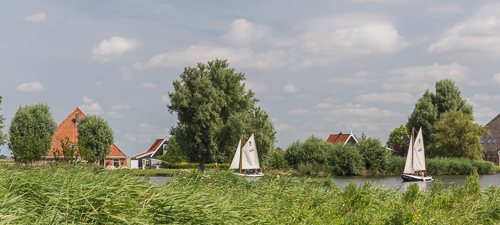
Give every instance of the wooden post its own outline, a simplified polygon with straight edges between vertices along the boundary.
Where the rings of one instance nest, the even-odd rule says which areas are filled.
[[[242,139],[243,135],[241,135],[240,142],[240,156],[239,165],[240,175],[242,172],[242,147],[244,146],[241,146],[242,143]]]

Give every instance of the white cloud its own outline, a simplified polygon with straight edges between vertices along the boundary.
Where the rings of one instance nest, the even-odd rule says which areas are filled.
[[[324,98],[322,102],[314,106],[313,107],[313,108],[320,109],[324,109],[333,108],[333,104],[337,102],[338,100],[339,99],[331,98]]]
[[[119,109],[128,109],[132,108],[128,105],[116,105],[111,107],[113,108],[111,109],[116,109],[114,110]]]
[[[493,76],[493,81],[498,84],[500,84],[500,73],[498,73]]]
[[[469,79],[468,72],[469,68],[462,66],[457,63],[454,63],[446,65],[439,65],[437,62],[429,66],[421,66],[401,68],[388,71],[393,76],[381,85],[385,90],[398,91],[405,91],[422,92],[432,87],[436,81],[444,79],[451,79],[454,81],[463,81]]]
[[[143,88],[156,88],[156,84],[154,83],[150,82],[148,83],[143,83],[138,87]]]
[[[121,113],[115,112],[109,112],[106,114],[112,118],[123,118],[125,117],[120,114]]]
[[[46,13],[44,12],[40,12],[38,13],[33,15],[27,16],[26,15],[23,19],[24,21],[33,22],[44,22],[46,19]]]
[[[374,117],[399,118],[404,118],[406,114],[389,110],[381,109],[374,107],[367,108],[363,108],[358,104],[347,104],[346,106],[342,106],[343,108],[336,109],[328,111],[327,114],[330,115],[334,115],[336,116],[343,115],[355,116]]]
[[[500,4],[489,4],[483,6],[477,11],[476,15],[464,22],[458,23],[452,28],[445,32],[439,40],[433,43],[428,47],[427,52],[431,54],[467,53],[478,54],[485,53],[500,54]]]
[[[381,94],[376,93],[362,94],[356,97],[355,99],[357,100],[364,101],[385,102],[399,102],[409,104],[411,104],[415,102],[415,100],[412,94],[405,92],[396,92],[394,93],[379,93]]]
[[[476,101],[496,101],[500,100],[500,95],[497,95],[493,96],[487,93],[481,93],[479,94],[475,94],[471,99],[471,100]]]
[[[458,5],[452,3],[448,3],[440,4],[437,2],[435,2],[439,4],[434,4],[430,6],[426,9],[424,14],[431,16],[438,17],[447,17],[455,15],[463,11]]]
[[[328,80],[331,82],[337,84],[354,85],[367,84],[372,82],[374,78],[378,77],[379,75],[378,74],[374,72],[361,71],[354,74],[355,75],[350,75],[347,77],[344,76],[340,77],[334,77]]]
[[[283,88],[283,92],[288,93],[294,93],[298,91],[298,90],[293,84],[289,84],[287,85]]]
[[[308,113],[308,110],[304,109],[296,109],[292,110],[288,113],[293,114],[304,114]]]
[[[162,101],[165,103],[170,103],[170,99],[168,95],[163,95],[162,97]]]
[[[315,96],[313,95],[301,93],[296,95],[298,98],[310,98]]]
[[[125,52],[134,50],[139,47],[139,42],[133,39],[129,39],[121,37],[114,36],[109,40],[104,40],[97,46],[93,48],[92,53],[92,59],[97,61],[104,62],[102,63],[108,62],[114,58],[120,56]]]
[[[88,104],[86,104],[79,106],[80,109],[88,114],[100,114],[102,113],[102,109],[100,105],[96,102]]]
[[[245,84],[245,88],[247,91],[251,89],[253,92],[257,93],[266,92],[267,90],[267,86],[264,84],[259,84],[250,82],[246,82]]]
[[[264,25],[252,23],[242,18],[233,21],[230,25],[230,29],[227,34],[221,36],[221,40],[228,41],[239,46],[247,46],[253,42],[257,42],[265,40],[271,38],[271,33],[272,29],[268,26],[264,24]]]
[[[292,126],[282,123],[275,125],[275,129],[278,131],[296,131],[297,129],[296,127]]]
[[[176,67],[181,68],[187,65],[194,65],[199,62],[206,62],[211,61],[217,58],[222,59],[226,59],[230,62],[232,66],[240,68],[267,68],[271,67],[278,68],[285,67],[288,63],[283,59],[287,54],[281,51],[272,50],[265,52],[255,52],[247,48],[214,47],[210,46],[199,46],[193,45],[181,51],[176,51],[153,56],[146,64],[138,63],[134,64],[132,68],[139,69],[148,69],[156,66],[171,67]]]
[[[95,82],[95,85],[101,87],[104,85],[104,81],[100,80],[100,81]]]
[[[90,98],[86,96],[83,97],[83,102],[87,104],[92,103],[93,103],[93,100]]]
[[[33,82],[31,83],[23,83],[17,86],[16,90],[21,91],[27,92],[31,92],[42,91],[43,89],[43,85],[39,82]]]
[[[488,121],[492,119],[499,114],[499,113],[488,107],[484,107],[482,108],[476,108],[474,111],[474,116],[477,118],[484,118],[488,119]]]

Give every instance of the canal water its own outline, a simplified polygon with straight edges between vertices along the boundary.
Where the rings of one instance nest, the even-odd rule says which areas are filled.
[[[403,192],[411,183],[417,183],[421,190],[425,190],[434,184],[434,181],[424,182],[403,182],[401,176],[394,176],[384,175],[382,176],[337,176],[333,177],[334,181],[339,187],[343,187],[347,186],[351,182],[355,182],[358,186],[363,184],[367,181],[371,182],[373,186],[381,186],[388,189],[392,188],[401,189]],[[465,185],[466,181],[466,175],[441,175],[439,176],[433,176],[434,179],[438,179],[443,182],[446,186],[461,185],[459,186]],[[500,186],[500,174],[494,174],[490,175],[479,175],[479,181],[483,190],[492,185],[496,186]],[[171,180],[171,177],[151,177],[148,182],[162,185]],[[321,177],[316,179],[322,179]]]

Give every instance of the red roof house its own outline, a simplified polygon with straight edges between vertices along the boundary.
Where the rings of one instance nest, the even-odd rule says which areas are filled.
[[[146,163],[146,161],[151,161],[149,162],[156,161],[160,161],[156,158],[166,153],[167,143],[167,139],[166,137],[162,139],[156,139],[155,141],[150,147],[147,151],[138,154],[131,157],[132,160],[138,160],[138,167],[141,168],[143,167],[143,163]]]
[[[54,157],[54,149],[61,149],[61,145],[60,140],[64,140],[65,137],[68,137],[70,142],[73,147],[78,147],[78,122],[81,118],[86,117],[85,113],[77,107],[59,124],[57,129],[52,137],[53,140],[51,149],[48,154],[45,158],[42,163],[49,163],[53,161]],[[109,156],[105,158],[105,165],[116,165],[114,166],[123,165],[128,165],[127,161],[127,157],[123,151],[117,146],[113,143]]]
[[[326,141],[327,142],[334,144],[332,145],[338,144],[342,144],[344,145],[348,143],[353,144],[351,145],[358,144],[358,141],[356,137],[352,134],[352,130],[350,134],[344,134],[341,132],[338,134],[331,134]]]

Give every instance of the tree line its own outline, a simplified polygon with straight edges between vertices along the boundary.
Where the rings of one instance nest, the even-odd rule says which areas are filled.
[[[60,147],[52,149],[53,136],[57,128],[57,124],[52,116],[49,105],[40,103],[24,106],[20,106],[16,113],[12,119],[8,134],[3,134],[3,131],[5,118],[0,113],[0,145],[7,144],[12,153],[12,157],[16,163],[24,163],[31,164],[44,158],[52,150],[55,161],[66,162],[74,161],[77,158],[90,162],[97,161],[102,163],[104,159],[111,151],[111,146],[114,141],[114,137],[113,132],[106,120],[99,116],[92,115],[79,119],[78,124],[78,145],[69,142],[69,137],[59,139]],[[2,102],[2,96],[0,96],[0,105]]]

